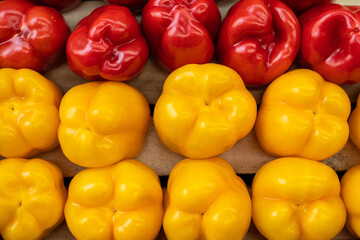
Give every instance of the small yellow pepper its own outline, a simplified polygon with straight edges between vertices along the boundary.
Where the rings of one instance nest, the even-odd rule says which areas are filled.
[[[60,144],[64,154],[69,160],[79,165],[87,167],[102,167],[110,165],[124,159],[136,156],[140,150],[143,144],[144,138],[150,122],[150,111],[149,106],[144,96],[136,89],[122,82],[90,82],[82,85],[75,86],[66,93],[60,105],[60,118],[61,122],[58,131]]]
[[[171,73],[166,80],[163,87],[163,91],[155,106],[154,115],[154,124],[158,135],[162,142],[171,150],[191,158],[206,158],[218,155],[228,150],[239,140],[247,135],[251,130],[255,122],[257,109],[256,103],[254,98],[246,88],[241,78],[235,71],[228,67],[217,64],[209,63],[204,65],[191,64],[181,67]]]
[[[54,164],[41,159],[32,159],[30,160],[18,158],[11,158],[0,161],[0,233],[4,239],[25,240],[42,239],[64,220],[64,215],[63,211],[67,195],[64,185],[62,173]]]
[[[360,239],[360,180],[360,165],[356,165],[348,170],[342,178],[341,181],[341,196],[344,202],[345,206],[347,210],[348,216],[346,224],[347,229],[355,236]]]
[[[360,149],[360,94],[359,94],[356,107],[351,114],[350,118],[349,119],[350,133],[350,137],[353,143]]]
[[[125,160],[108,167],[83,170],[74,177],[71,182],[69,188],[69,194],[65,209],[65,216],[69,229],[76,239],[80,239],[84,240],[91,239],[129,239],[140,240],[155,239],[161,227],[163,216],[163,207],[162,203],[163,197],[162,191],[158,177],[152,169],[140,161],[134,160]]]
[[[169,177],[167,189],[165,195],[165,213],[163,223],[164,230],[166,235],[169,240],[194,240],[199,239],[208,240],[222,240],[243,239],[247,232],[251,221],[251,200],[245,184],[235,173],[231,166],[225,159],[218,157],[200,160],[189,159],[185,159],[176,164],[172,170]]]
[[[57,86],[52,82],[33,70],[27,69],[16,70],[16,69],[5,68],[0,70],[0,155],[7,157],[29,157],[41,152],[48,151],[58,145],[57,131],[59,123],[59,116],[58,109],[62,95]]]
[[[301,158],[289,157],[277,159],[269,162],[262,166],[257,172],[253,181],[252,188],[253,220],[260,233],[270,240],[290,240],[294,239],[309,240],[329,240],[336,236],[344,227],[346,218],[346,209],[340,197],[340,183],[337,175],[334,170],[325,164],[315,161]]]
[[[297,69],[284,74],[271,83],[264,93],[255,126],[256,134],[260,144],[268,153],[277,156],[289,156],[302,157],[317,160],[323,160],[339,152],[347,142],[349,135],[349,127],[347,122],[351,109],[351,104],[349,98],[344,90],[339,86],[333,83],[325,81],[319,74],[311,70],[303,69]]]

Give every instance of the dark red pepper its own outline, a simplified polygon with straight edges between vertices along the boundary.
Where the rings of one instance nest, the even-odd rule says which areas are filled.
[[[308,67],[320,73],[325,79],[339,84],[348,83],[355,83],[360,82],[360,6],[348,7],[332,4],[326,4],[312,8],[301,15],[299,19],[302,27],[302,37],[301,46],[299,54],[299,61],[303,66]]]
[[[68,40],[66,52],[69,66],[71,70],[86,79],[91,80],[98,80],[103,79],[121,81],[129,80],[136,76],[141,70],[146,62],[148,57],[148,47],[145,39],[142,34],[140,26],[128,8],[111,4],[95,9],[91,14],[80,21],[70,36]]]
[[[330,3],[334,0],[281,0],[284,2],[297,14],[299,14],[310,8],[321,4]]]
[[[217,55],[221,63],[230,67],[237,71],[247,85],[254,85],[259,86],[267,84],[286,71],[292,64],[297,54],[300,43],[300,25],[295,15],[289,7],[284,3],[278,0],[241,0],[230,9],[222,24],[219,34],[217,46]]]
[[[69,35],[70,31],[61,14],[56,10],[50,7],[38,6],[24,0],[5,0],[0,2],[0,67],[21,68],[29,68],[38,71],[44,71],[64,60],[66,40]]]
[[[214,0],[150,0],[144,8],[143,11],[142,25],[145,37],[147,38],[151,52],[166,68],[173,70],[188,63],[206,63],[210,61],[214,54],[214,43],[221,21],[221,16],[217,6]]]
[[[40,5],[44,5],[49,6],[61,11],[66,11],[71,9],[77,6],[82,0],[29,0],[36,4]]]

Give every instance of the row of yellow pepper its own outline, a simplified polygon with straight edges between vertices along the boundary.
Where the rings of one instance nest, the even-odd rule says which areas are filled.
[[[171,240],[192,239],[241,239],[246,235],[252,218],[260,232],[268,239],[331,239],[343,229],[347,215],[347,227],[353,235],[360,238],[360,190],[358,186],[360,179],[360,164],[352,168],[341,179],[341,198],[339,180],[334,170],[322,163],[301,158],[281,158],[271,161],[260,168],[253,181],[251,200],[244,182],[235,173],[230,164],[223,158],[216,157],[202,160],[185,159],[176,164],[170,174],[163,204],[163,194],[158,177],[152,169],[137,160],[125,160],[108,167],[83,170],[74,177],[70,184],[68,197],[65,189],[61,172],[55,165],[40,159],[7,159],[0,161],[0,233],[4,239],[42,239],[63,221],[64,213],[68,227],[76,239],[155,239],[162,225],[167,238]]]
[[[291,71],[281,76],[267,87],[258,113],[255,99],[246,88],[238,74],[230,68],[216,64],[195,65],[191,64],[180,68],[171,73],[164,83],[163,92],[156,104],[154,112],[154,123],[158,136],[168,148],[187,157],[201,159],[216,156],[228,150],[239,140],[247,135],[255,125],[255,131],[260,144],[268,153],[277,156],[295,156],[318,160],[323,160],[333,155],[342,149],[349,137],[349,126],[347,121],[351,110],[350,100],[344,90],[337,85],[326,81],[314,71],[303,69]],[[136,89],[126,84],[118,82],[93,82],[77,86],[69,90],[61,101],[61,93],[53,83],[34,71],[28,70],[0,69],[0,76],[0,124],[0,155],[7,157],[30,157],[41,151],[46,151],[56,146],[59,139],[62,150],[69,160],[79,165],[87,167],[101,167],[116,163],[122,159],[135,157],[141,149],[150,121],[150,110],[145,97]],[[356,145],[360,147],[360,110],[355,109],[350,119],[351,137]]]

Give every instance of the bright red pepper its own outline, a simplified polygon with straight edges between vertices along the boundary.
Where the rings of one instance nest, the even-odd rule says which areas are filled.
[[[191,63],[196,63],[200,64],[209,62],[212,58],[214,54],[214,42],[221,23],[221,16],[217,6],[214,0],[150,0],[144,8],[143,11],[142,25],[145,36],[148,40],[150,49],[153,55],[168,69],[173,70],[184,65]]]
[[[300,42],[300,25],[295,15],[287,5],[278,0],[242,0],[235,4],[229,11],[225,18],[219,33],[217,48],[217,54],[221,63],[230,67],[237,71],[247,85],[264,85],[270,82],[283,73],[290,67],[294,60],[298,51]]]
[[[324,4],[326,3],[330,3],[334,0],[281,0],[284,2],[297,14],[298,14],[316,5]]]
[[[29,0],[36,4],[49,6],[59,10],[64,11],[71,9],[77,6],[82,0]]]
[[[19,68],[29,68],[38,71],[43,71],[52,67],[65,59],[65,49],[66,41],[70,31],[61,14],[53,8],[41,6],[37,6],[25,0],[5,0],[0,2],[0,67]]]
[[[68,39],[66,51],[68,63],[71,70],[86,79],[91,80],[100,80],[105,79],[109,80],[124,81],[129,80],[134,77],[140,72],[147,60],[148,56],[148,47],[145,39],[142,34],[139,24],[128,8],[111,4],[95,9],[91,14],[80,21],[77,26]]]
[[[105,2],[107,2],[111,4],[115,4],[128,7],[128,8],[133,9],[139,9],[143,8],[148,1],[149,0],[105,0]]]
[[[299,19],[302,27],[302,35],[301,46],[299,54],[299,62],[304,66],[312,69],[320,73],[325,79],[339,84],[360,82],[360,73],[359,69],[360,63],[360,6],[347,7],[334,4],[325,4],[312,8],[301,15]]]

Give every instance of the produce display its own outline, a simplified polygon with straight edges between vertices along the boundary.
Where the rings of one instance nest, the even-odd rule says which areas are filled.
[[[301,47],[299,53],[299,60],[303,66],[308,67],[316,71],[329,81],[340,84],[347,83],[355,83],[360,82],[360,73],[359,69],[360,63],[360,26],[360,6],[354,7],[344,7],[340,5],[332,4],[322,5],[312,8],[299,17],[302,27],[302,34]]]
[[[185,159],[175,165],[170,174],[164,200],[165,210],[163,225],[166,236],[169,240],[176,239],[242,239],[248,231],[251,219],[251,200],[245,184],[242,179],[237,176],[229,163],[225,159],[218,157],[203,160]]]
[[[106,80],[125,81],[135,77],[142,69],[148,58],[148,47],[139,25],[128,8],[115,5],[108,5],[96,9],[88,16],[81,20],[69,37],[66,48],[67,61],[72,71],[88,80]]]
[[[15,239],[20,240],[37,239],[41,239],[46,236],[64,220],[64,207],[67,196],[67,192],[65,187],[61,170],[53,164],[47,161],[40,159],[9,158],[0,161],[0,234],[5,239]]]
[[[65,59],[64,49],[70,31],[62,16],[59,12],[52,8],[41,6],[36,6],[30,2],[23,0],[7,0],[0,2],[0,67],[3,68],[7,67],[12,68],[29,68],[38,71],[45,71],[57,65]]]
[[[350,7],[351,0],[220,0],[90,0],[2,0],[0,4],[0,239],[136,239],[176,240],[289,239],[347,239],[360,238],[360,126],[359,102],[360,98],[360,27],[360,2]]]
[[[3,67],[0,71],[0,155],[4,157],[31,157],[38,153],[48,151],[52,149],[58,145],[57,132],[59,124],[59,114],[58,109],[62,95],[58,87],[52,82],[33,70],[27,69],[23,69],[17,70]]]
[[[71,182],[69,188],[69,195],[65,207],[65,213],[66,221],[72,234],[78,239],[155,239],[161,227],[164,212],[162,203],[163,199],[163,195],[158,176],[153,170],[140,161],[134,160],[125,160],[114,165],[104,168],[89,169],[82,171],[75,176]]]
[[[271,83],[264,93],[255,126],[256,134],[260,144],[268,153],[277,156],[294,156],[307,158],[317,160],[323,160],[333,155],[341,150],[349,139],[349,128],[347,120],[350,114],[351,108],[351,103],[346,93],[342,88],[335,84],[324,80],[319,74],[311,70],[305,69],[297,69],[284,74]]]
[[[214,54],[215,49],[214,43],[221,23],[221,16],[217,6],[214,0],[198,0],[194,1],[182,0],[150,0],[143,9],[142,18],[142,28],[149,44],[150,50],[154,57],[159,60],[162,65],[171,70],[173,70],[187,64],[196,63],[198,64],[210,62]]]
[[[124,83],[106,81],[108,82],[92,82],[76,86],[68,91],[64,96],[61,102],[59,111],[60,119],[58,134],[59,141],[63,152],[69,160],[81,166],[90,167],[102,167],[110,165],[127,158],[135,157],[141,149],[150,120],[150,113],[149,106],[146,100],[140,92],[134,88]]]
[[[348,216],[346,224],[347,229],[352,233],[355,237],[360,238],[360,190],[359,186],[360,180],[360,165],[356,165],[348,170],[341,180],[341,196],[344,202],[347,212]]]
[[[255,85],[259,86],[267,84],[286,71],[292,64],[297,54],[300,44],[300,25],[295,15],[288,6],[279,0],[242,0],[235,4],[228,12],[222,24],[217,43],[217,55],[221,63],[228,66],[237,71],[244,81],[246,85]]]
[[[210,63],[202,65],[189,64],[174,71],[168,76],[164,83],[163,91],[156,104],[153,118],[155,127],[158,135],[162,142],[170,149],[187,157],[194,158],[206,158],[218,155],[228,150],[239,140],[247,135],[251,130],[255,122],[256,114],[256,103],[252,95],[245,87],[240,76],[234,70],[222,65]]]
[[[259,169],[255,176],[252,186],[252,201],[253,213],[252,217],[255,225],[262,235],[269,239],[331,239],[337,235],[344,227],[346,218],[346,209],[340,197],[340,183],[338,177],[333,169],[326,165],[315,161],[302,158],[288,157],[290,158],[281,158],[268,162]]]

